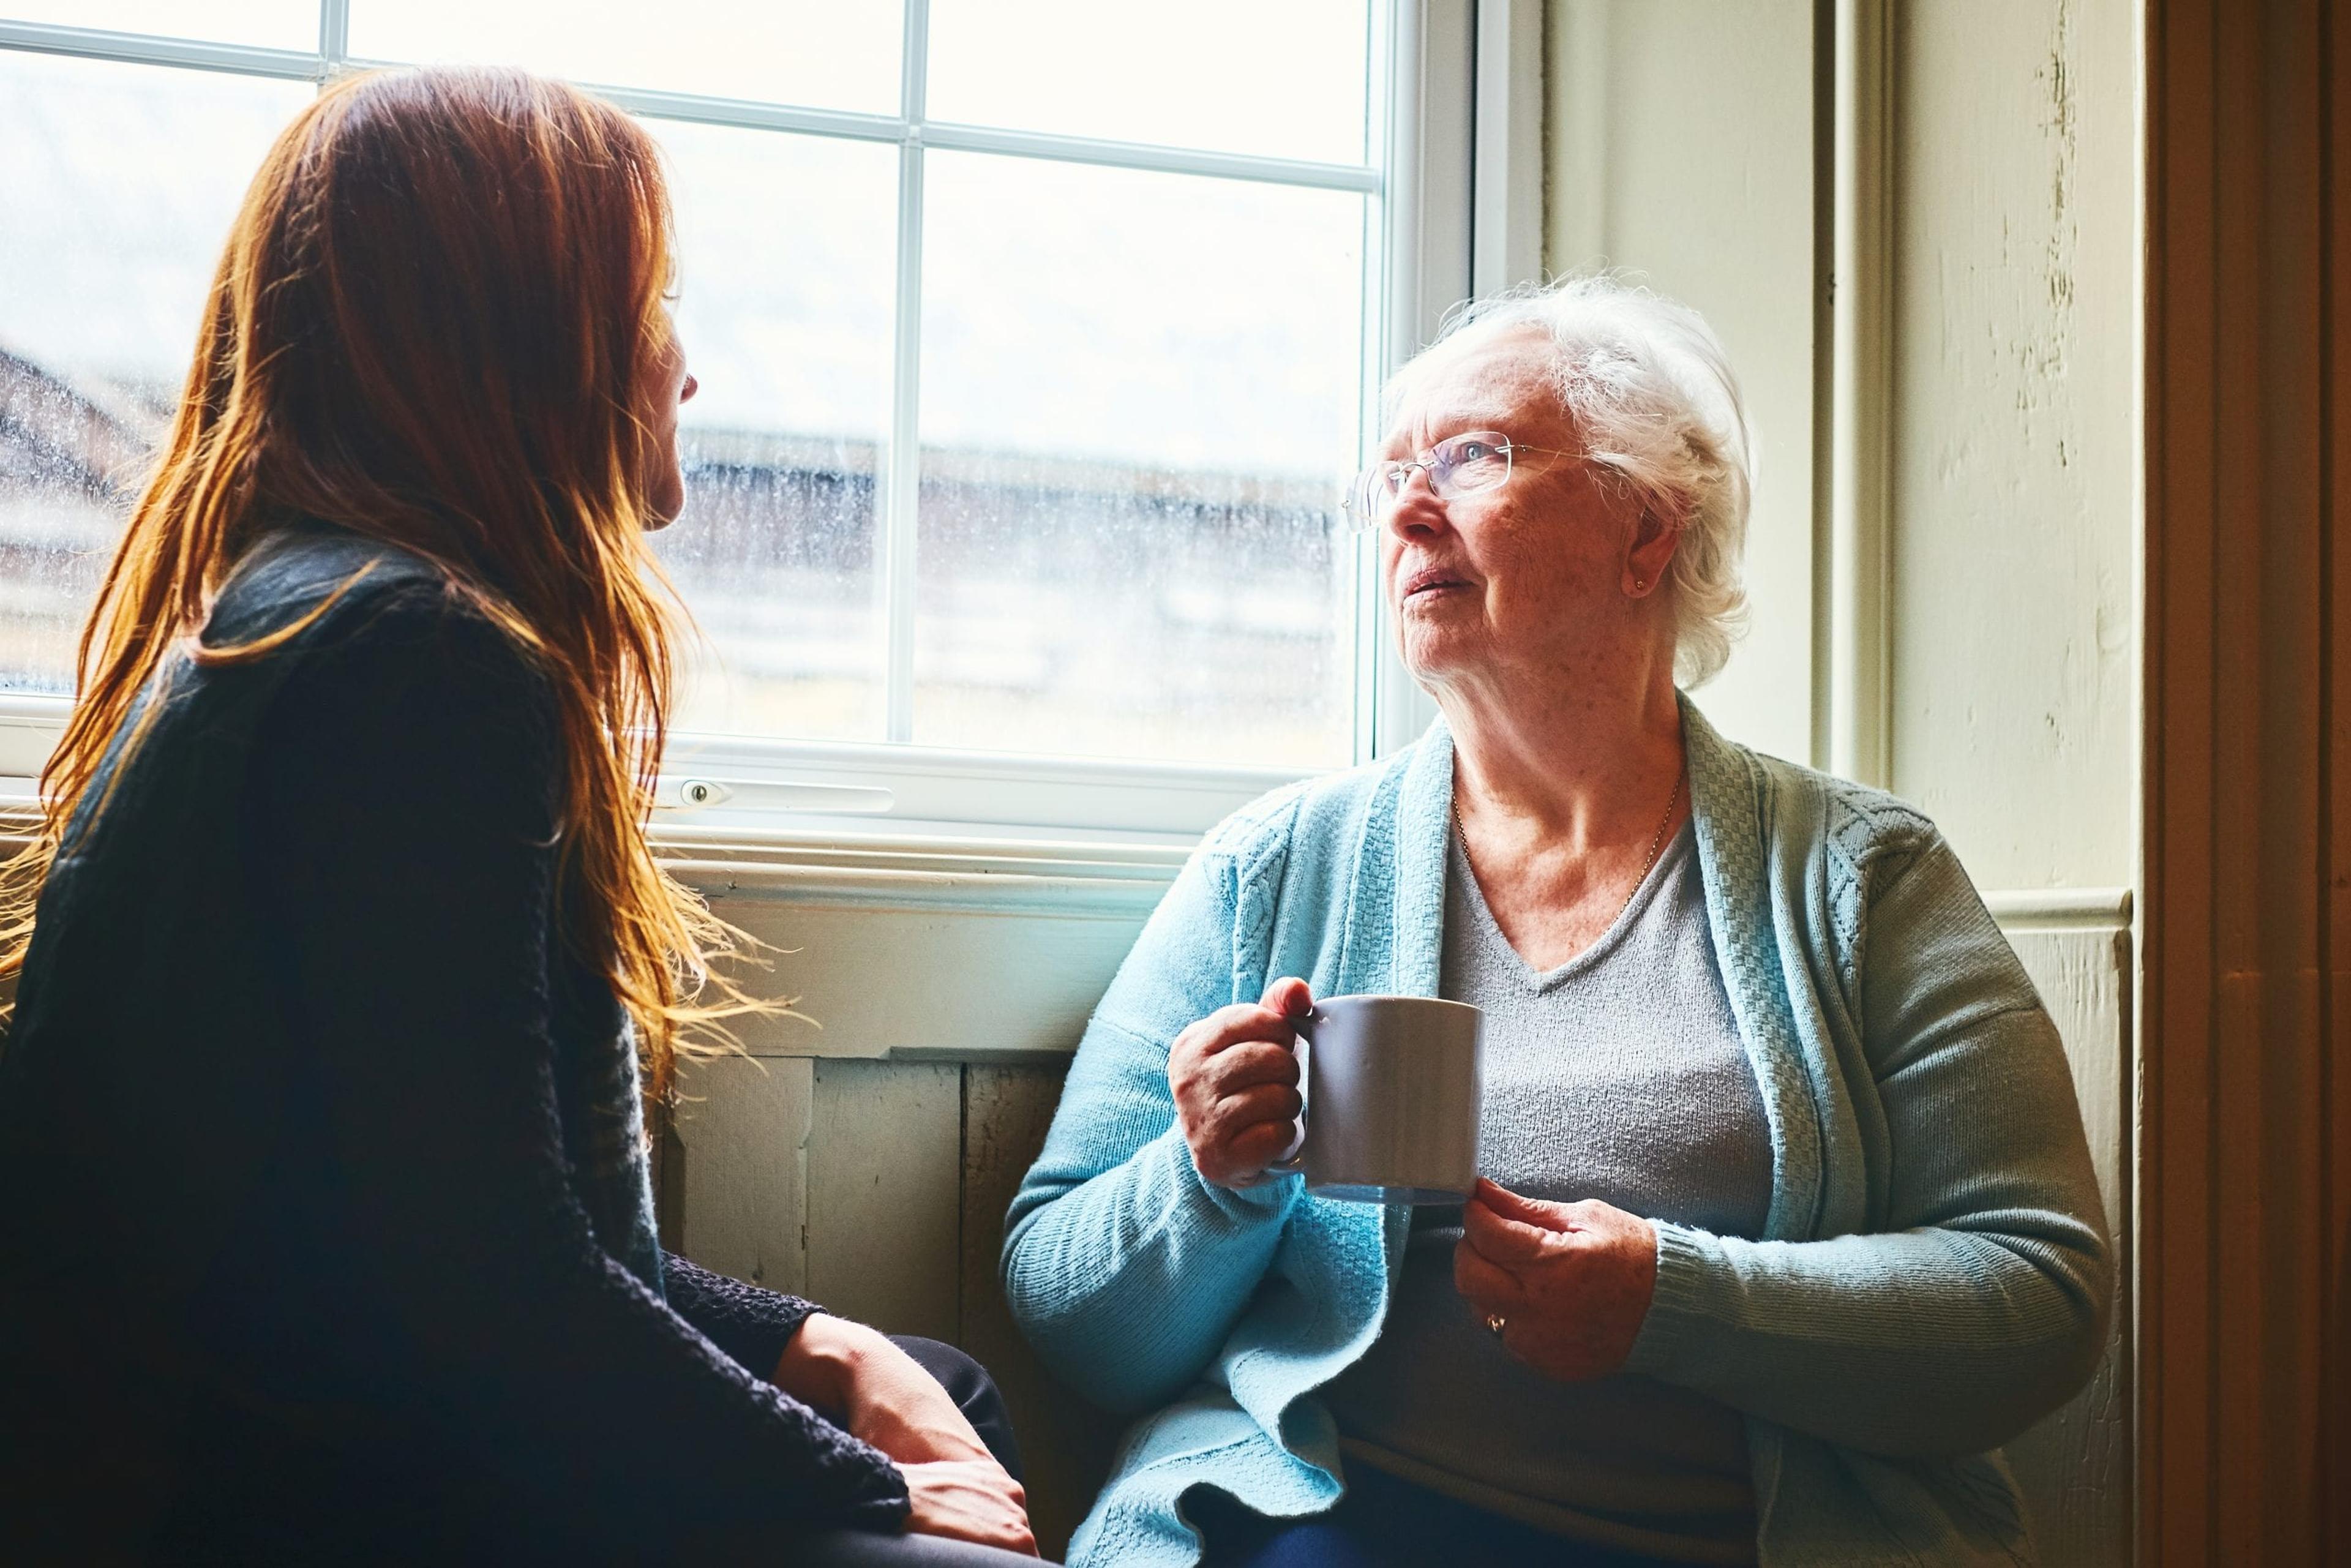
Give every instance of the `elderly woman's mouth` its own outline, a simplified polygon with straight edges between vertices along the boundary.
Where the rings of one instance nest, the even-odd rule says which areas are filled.
[[[1431,568],[1415,573],[1406,580],[1402,598],[1408,601],[1426,595],[1441,593],[1447,591],[1466,589],[1469,586],[1467,580],[1447,570]]]

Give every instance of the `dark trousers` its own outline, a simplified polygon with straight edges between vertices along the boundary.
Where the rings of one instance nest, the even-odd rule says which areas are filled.
[[[814,1568],[1038,1568],[1038,1560],[989,1548],[926,1536],[843,1530],[826,1531],[794,1543],[789,1556],[778,1558]],[[893,1339],[946,1389],[992,1454],[1017,1480],[1022,1472],[1009,1419],[998,1388],[980,1364],[953,1346],[921,1337],[893,1335]]]
[[[1346,1492],[1331,1512],[1305,1520],[1273,1520],[1253,1513],[1217,1490],[1196,1487],[1184,1498],[1184,1512],[1205,1531],[1207,1546],[1203,1568],[1424,1568],[1446,1564],[1497,1568],[1632,1568],[1648,1559],[1589,1548],[1356,1464],[1349,1468]]]

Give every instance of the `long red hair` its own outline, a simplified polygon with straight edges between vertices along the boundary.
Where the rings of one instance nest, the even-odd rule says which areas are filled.
[[[278,136],[243,202],[213,284],[186,387],[156,470],[138,501],[78,646],[78,704],[42,778],[43,829],[9,867],[0,916],[0,979],[22,968],[40,879],[139,693],[176,650],[207,661],[259,657],[299,627],[238,649],[197,651],[193,639],[228,571],[258,532],[294,517],[317,517],[415,551],[509,632],[552,682],[561,716],[566,940],[606,975],[636,1024],[648,1094],[665,1092],[679,1044],[696,1024],[763,1008],[709,968],[736,936],[655,862],[643,828],[666,729],[672,679],[670,601],[645,544],[653,461],[642,414],[668,342],[673,220],[657,145],[627,114],[563,84],[513,70],[427,68],[361,75],[327,90]]]

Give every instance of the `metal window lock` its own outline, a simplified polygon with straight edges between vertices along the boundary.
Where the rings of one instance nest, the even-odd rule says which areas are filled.
[[[739,810],[759,811],[795,811],[833,814],[874,814],[890,812],[894,805],[894,794],[886,788],[778,780],[713,778],[708,776],[663,774],[657,781],[654,809],[665,811],[694,811],[732,803]]]

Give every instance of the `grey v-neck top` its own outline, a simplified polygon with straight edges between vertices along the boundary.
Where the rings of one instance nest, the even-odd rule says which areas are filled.
[[[1523,1195],[1555,1201],[1597,1198],[1636,1214],[1740,1237],[1761,1236],[1772,1188],[1772,1155],[1760,1092],[1716,962],[1693,834],[1685,824],[1611,928],[1582,954],[1549,974],[1533,971],[1499,932],[1455,834],[1448,868],[1440,994],[1485,1010],[1480,1172]],[[1687,1563],[1752,1563],[1756,1526],[1742,1417],[1729,1407],[1675,1386],[1627,1375],[1573,1385],[1552,1381],[1505,1353],[1452,1285],[1453,1249],[1461,1234],[1458,1207],[1419,1208],[1381,1338],[1362,1361],[1323,1391],[1348,1457],[1477,1505],[1590,1543]]]

